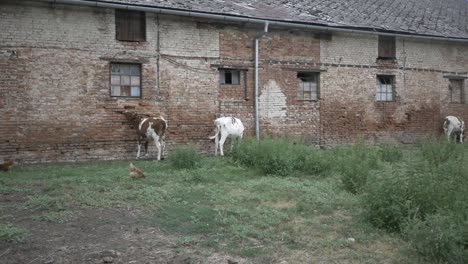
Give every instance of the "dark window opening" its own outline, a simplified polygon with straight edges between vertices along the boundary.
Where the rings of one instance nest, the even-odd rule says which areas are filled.
[[[376,101],[384,101],[382,102],[390,101],[394,101],[395,94],[394,83],[394,76],[382,75],[381,76],[377,76],[376,95]]]
[[[146,27],[145,12],[133,11],[122,10],[116,9],[115,12],[116,37],[117,40],[124,41],[146,41]]]
[[[387,36],[379,36],[378,43],[378,59],[385,60],[394,60],[396,57],[396,41],[395,37]]]
[[[139,98],[141,95],[141,65],[139,64],[110,63],[110,72],[111,76],[110,80],[111,88],[111,97],[134,97]]]
[[[319,73],[313,72],[301,72],[297,73],[297,80],[298,84],[297,89],[297,96],[298,100],[309,100],[313,101],[319,99]]]
[[[221,69],[220,71],[219,69],[220,75],[220,83],[223,84],[239,85],[240,83],[240,70],[226,69]]]
[[[449,79],[450,103],[465,103],[465,98],[464,83],[464,79]]]

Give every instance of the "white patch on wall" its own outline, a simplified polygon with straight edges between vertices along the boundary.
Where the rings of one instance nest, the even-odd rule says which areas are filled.
[[[273,80],[269,80],[268,84],[264,85],[264,86],[259,97],[259,110],[261,118],[277,118],[286,117],[287,111],[287,99],[281,90],[281,87]]]

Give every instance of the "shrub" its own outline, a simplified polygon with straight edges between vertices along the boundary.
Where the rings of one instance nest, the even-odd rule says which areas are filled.
[[[370,178],[365,188],[365,193],[363,197],[363,205],[366,210],[366,216],[371,223],[378,227],[397,232],[401,231],[403,223],[409,218],[415,218],[423,222],[427,219],[433,218],[436,213],[441,210],[448,212],[462,222],[468,220],[468,165],[463,159],[463,154],[457,149],[445,152],[452,147],[446,147],[446,144],[437,143],[445,153],[452,153],[452,159],[446,159],[436,154],[434,145],[421,147],[424,149],[416,149],[414,154],[404,161],[384,170]]]
[[[24,240],[28,233],[26,230],[20,227],[15,226],[11,224],[0,224],[0,241],[13,242],[21,242]]]
[[[341,175],[342,182],[345,189],[353,194],[360,193],[366,184],[370,170],[378,168],[378,159],[375,150],[361,143],[355,145],[350,148],[344,148],[335,150],[334,155],[336,158],[336,169]]]
[[[381,174],[374,177],[370,177],[369,181],[366,186],[366,190],[363,196],[363,206],[365,210],[365,215],[369,222],[379,228],[383,228],[392,232],[399,232],[401,224],[408,217],[410,209],[410,203],[409,205],[407,182],[405,173],[399,169],[395,169],[392,171],[385,171]]]
[[[462,146],[451,142],[432,140],[434,141],[425,141],[418,144],[418,148],[421,155],[423,159],[427,160],[430,164],[438,166],[450,160],[463,158],[464,154],[464,150]]]
[[[414,218],[408,221],[404,224],[403,233],[404,238],[407,240],[415,251],[426,259],[433,260],[442,263],[446,262],[451,263],[465,263],[464,260],[468,256],[467,252],[464,248],[467,242],[463,237],[463,228],[462,223],[458,222],[455,217],[448,212],[444,212],[443,214],[435,213],[437,214],[428,215],[424,221],[419,218]]]
[[[397,162],[401,160],[403,156],[403,152],[402,151],[398,146],[390,145],[381,145],[379,149],[379,155],[381,160],[383,161],[392,163]]]
[[[172,166],[178,169],[191,169],[196,168],[199,164],[201,160],[201,156],[195,148],[190,146],[187,146],[183,147],[178,147],[173,150],[170,156],[170,162]]]
[[[315,151],[313,150],[309,152],[305,158],[303,166],[302,171],[315,175],[323,175],[331,171],[333,167],[333,155],[331,155],[331,151]]]
[[[244,165],[260,169],[265,174],[275,174],[285,176],[292,174],[293,172],[302,169],[308,152],[308,148],[302,144],[296,144],[286,140],[274,140],[267,138],[258,142],[253,140],[245,140],[233,151],[233,159]]]

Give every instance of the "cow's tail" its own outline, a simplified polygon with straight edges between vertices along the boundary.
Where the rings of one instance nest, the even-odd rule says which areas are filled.
[[[221,129],[220,126],[221,126],[219,122],[215,121],[215,126],[216,124],[215,131],[216,131],[214,136],[209,137],[209,139],[216,139],[214,138],[218,137],[219,133]]]
[[[449,124],[450,124],[450,120],[447,118],[446,117],[443,125],[444,130],[445,129],[448,128]]]

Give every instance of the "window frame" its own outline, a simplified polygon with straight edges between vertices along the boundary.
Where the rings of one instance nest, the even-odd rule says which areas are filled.
[[[465,79],[459,78],[449,78],[449,83],[448,87],[450,92],[450,103],[457,104],[465,104],[466,100],[465,95],[466,97],[465,90]],[[460,82],[460,84],[459,89],[460,87],[459,101],[454,101],[454,95],[453,91],[452,82]]]
[[[375,97],[376,102],[392,102],[396,101],[396,92],[395,79],[395,75],[376,75]],[[379,82],[379,78],[388,78],[390,79],[390,83],[384,83]],[[386,91],[382,92],[378,90],[380,85],[386,85]],[[385,96],[385,100],[380,99],[383,97],[378,97],[379,93],[381,95],[387,95]],[[388,89],[388,85],[390,84],[391,86],[391,91],[389,94]],[[391,94],[391,100],[388,100],[388,95]]]
[[[297,71],[296,74],[297,85],[296,88],[296,99],[299,101],[319,101],[320,99],[320,72],[314,71]],[[307,98],[304,97],[305,92],[304,85],[306,83],[315,83],[315,100],[312,96],[314,93],[312,90],[312,87],[309,87],[310,96]],[[298,80],[302,77],[298,76],[302,74],[314,76],[314,82],[305,82]],[[299,88],[302,83],[302,89],[300,90]],[[309,77],[305,77],[303,78],[307,78]]]
[[[393,36],[383,36],[379,35],[378,38],[378,60],[395,60],[396,58],[396,38]]]
[[[119,41],[136,42],[146,42],[147,37],[146,30],[146,13],[142,11],[136,11],[120,9],[115,9],[115,39]],[[138,28],[138,30],[141,35],[135,35],[136,30],[133,29]]]
[[[117,62],[119,61],[115,62],[110,62],[109,65],[109,94],[111,98],[117,98],[136,99],[141,99],[142,97],[142,65],[141,63],[121,62]],[[139,75],[138,76],[139,83],[138,88],[139,86],[139,95],[137,96],[131,96],[132,80],[132,76],[134,77],[138,75],[131,75],[133,74],[128,75],[124,74],[112,74],[112,65],[129,65],[138,66]],[[118,85],[114,84],[113,85],[112,75],[116,76],[126,76],[130,77],[130,84],[129,86],[130,88],[128,97],[127,95],[113,95],[112,91],[113,87]],[[119,84],[120,88],[121,89],[123,85]],[[122,82],[121,77],[120,78],[120,83]],[[120,89],[120,93],[121,94],[123,93]]]
[[[219,84],[224,85],[240,85],[241,83],[241,74],[240,74],[242,70],[241,69],[233,68],[220,68],[219,70],[218,68],[219,74]],[[231,83],[226,83],[226,74],[227,72],[231,73]],[[233,83],[232,71],[237,73],[237,83]]]

